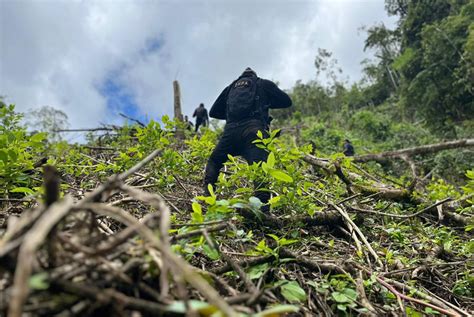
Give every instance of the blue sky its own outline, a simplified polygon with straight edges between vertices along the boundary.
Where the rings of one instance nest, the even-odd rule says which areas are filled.
[[[113,113],[122,113],[130,117],[134,118],[143,122],[146,118],[144,113],[140,109],[133,96],[132,92],[127,89],[127,87],[119,83],[110,75],[105,81],[100,89],[101,94],[106,98],[108,112]]]
[[[278,81],[282,88],[289,89],[299,79],[306,81],[315,79],[314,58],[319,47],[332,51],[344,71],[344,76],[353,81],[359,79],[361,70],[360,61],[372,56],[363,50],[364,33],[358,30],[362,25],[370,26],[379,21],[391,26],[396,19],[386,16],[383,1],[376,0],[304,1],[289,0],[257,1],[151,1],[147,0],[129,1],[74,1],[58,0],[36,1],[0,1],[0,95],[7,95],[7,102],[15,103],[20,112],[47,104],[68,113],[71,128],[93,128],[101,123],[120,124],[124,121],[118,111],[141,120],[152,119],[158,120],[164,114],[173,115],[173,93],[172,82],[176,79],[180,81],[184,114],[190,115],[200,101],[209,107],[222,89],[249,65],[262,77]]]

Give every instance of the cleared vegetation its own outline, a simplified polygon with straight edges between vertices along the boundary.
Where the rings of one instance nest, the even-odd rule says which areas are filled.
[[[17,122],[19,115],[6,106],[1,116],[5,126],[2,136],[6,148],[2,152],[2,238],[0,242],[0,262],[3,273],[2,310],[12,316],[27,312],[36,315],[54,315],[129,314],[134,311],[147,315],[181,315],[190,308],[206,317],[218,311],[226,315],[253,314],[272,316],[287,312],[303,315],[354,315],[425,314],[468,315],[473,308],[472,279],[472,196],[474,192],[474,173],[469,171],[466,185],[458,188],[439,179],[418,180],[406,164],[402,178],[387,174],[379,164],[354,163],[364,155],[350,159],[337,154],[324,158],[309,145],[295,146],[295,137],[288,133],[280,138],[261,139],[260,144],[271,152],[267,162],[250,166],[232,157],[211,196],[200,196],[203,167],[218,134],[208,129],[200,136],[185,133],[185,139],[176,139],[173,132],[182,125],[164,118],[165,128],[153,122],[145,127],[122,128],[82,146],[44,143],[44,134],[27,135]],[[271,214],[260,214],[260,201],[252,197],[254,178],[267,180],[272,193]],[[33,166],[46,150],[50,153],[43,172]],[[469,139],[463,146],[473,145]]]

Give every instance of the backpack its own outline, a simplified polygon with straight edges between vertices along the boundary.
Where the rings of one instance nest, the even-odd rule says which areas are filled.
[[[257,85],[258,77],[252,76],[250,77],[243,77],[238,79],[232,83],[228,94],[227,101],[227,107],[226,112],[227,116],[226,120],[231,122],[238,121],[245,118],[254,116],[257,110],[256,102],[259,98],[257,95]]]

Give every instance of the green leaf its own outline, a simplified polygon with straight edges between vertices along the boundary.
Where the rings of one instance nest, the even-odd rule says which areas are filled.
[[[345,288],[343,291],[344,294],[349,298],[354,301],[357,299],[357,292],[353,289],[349,288]]]
[[[235,191],[235,193],[240,194],[244,193],[248,193],[253,192],[253,189],[249,188],[237,188]]]
[[[275,164],[275,156],[273,152],[270,152],[270,153],[267,159],[267,164],[269,168],[273,168]]]
[[[273,206],[279,202],[281,198],[281,196],[276,196],[272,197],[269,201],[269,204]]]
[[[271,172],[270,170],[270,175],[274,177],[276,179],[285,182],[293,182],[293,178],[287,174],[280,170],[272,170]]]
[[[469,179],[474,180],[474,170],[467,170],[466,173],[466,175]]]
[[[347,306],[343,304],[339,304],[338,303],[337,308],[342,311],[346,311],[347,310]]]
[[[469,224],[471,225],[467,225],[465,228],[465,231],[468,232],[474,230],[474,224]]]
[[[407,306],[405,309],[405,310],[407,317],[423,317],[423,314],[410,307]]]
[[[282,296],[287,300],[292,303],[297,302],[302,302],[306,300],[307,296],[304,290],[299,285],[296,281],[289,281],[289,282],[280,286]]]
[[[272,254],[273,252],[273,250],[266,245],[266,242],[263,238],[257,245],[255,248],[255,250],[259,251],[264,254]]]
[[[217,312],[218,310],[216,307],[209,304],[208,303],[196,300],[189,300],[188,303],[191,309],[196,310],[199,314],[201,316],[210,316]],[[187,310],[184,301],[174,301],[174,302],[170,304],[166,307],[166,311],[168,312],[180,314],[186,314]]]
[[[11,161],[15,162],[17,160],[18,156],[18,155],[17,151],[13,150],[14,149],[10,149],[9,148],[8,153],[11,159]]]
[[[294,239],[289,239],[283,238],[279,241],[279,245],[282,246],[284,246],[292,244],[297,242],[300,240]]]
[[[46,134],[44,133],[37,133],[32,136],[31,136],[30,140],[34,142],[40,142],[44,140],[46,136]]]
[[[260,209],[260,208],[263,204],[260,200],[259,198],[253,196],[249,198],[249,202],[252,208],[256,209]]]
[[[195,223],[201,223],[205,220],[204,219],[202,215],[202,208],[199,203],[195,202],[192,203],[192,208],[194,212],[192,214],[192,218]]]
[[[10,191],[10,192],[17,193],[24,193],[29,195],[33,195],[35,193],[32,189],[25,187],[17,187],[11,190]]]
[[[274,234],[267,234],[267,236],[272,237],[277,243],[280,239],[280,238]]]
[[[357,292],[354,290],[349,288],[345,288],[342,292],[333,292],[331,295],[335,302],[336,301],[338,303],[351,303],[356,300],[357,296]]]
[[[253,315],[255,317],[278,317],[282,315],[283,314],[290,313],[294,312],[295,313],[299,311],[299,307],[292,305],[278,305],[271,308],[265,310],[257,314]]]
[[[270,138],[273,138],[271,139],[275,138],[277,134],[282,130],[280,129],[274,129],[276,130],[272,130],[271,133]]]
[[[215,192],[214,194],[213,186],[210,184],[209,183],[207,187],[211,197],[215,197]]]
[[[203,250],[205,255],[207,256],[212,260],[217,260],[221,257],[220,256],[219,252],[215,249],[206,244],[206,245],[203,246]]]
[[[269,267],[269,264],[267,263],[263,263],[265,264],[257,265],[253,266],[248,270],[247,275],[251,280],[260,278]]]
[[[6,151],[4,150],[0,150],[0,160],[1,160],[6,164],[8,161],[8,155]]]
[[[30,288],[34,290],[45,290],[49,288],[49,284],[47,280],[49,275],[45,272],[41,272],[43,273],[38,273],[31,276],[29,279],[28,283]]]
[[[440,315],[440,313],[436,310],[435,310],[430,307],[425,307],[425,308],[424,312],[429,315]]]
[[[211,196],[209,197],[205,197],[204,200],[208,205],[214,205],[216,202],[216,196]]]
[[[331,295],[335,302],[336,301],[338,303],[348,303],[350,302],[350,298],[344,294],[340,292],[333,292]]]
[[[315,282],[310,280],[306,282],[307,284],[315,288],[316,289],[318,288],[318,284]]]
[[[192,208],[194,212],[198,214],[202,214],[202,208],[200,204],[196,202],[193,202],[192,204]]]

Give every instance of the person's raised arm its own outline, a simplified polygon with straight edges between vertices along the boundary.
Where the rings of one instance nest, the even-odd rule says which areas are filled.
[[[223,90],[214,103],[211,108],[209,114],[210,117],[218,119],[225,120],[226,118],[226,109],[227,97],[229,89],[229,86]]]
[[[270,108],[274,109],[283,108],[287,108],[291,106],[292,104],[291,98],[289,97],[287,93],[286,93],[280,89],[279,89],[277,85],[271,81],[263,79],[262,81],[262,85],[265,91],[266,92],[270,102]]]

